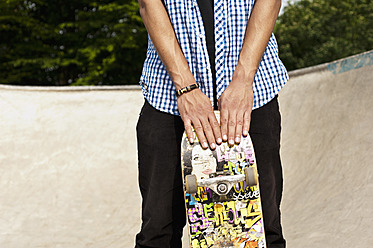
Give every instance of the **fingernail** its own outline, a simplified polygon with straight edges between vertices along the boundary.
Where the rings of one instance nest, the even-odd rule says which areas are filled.
[[[210,145],[211,149],[215,149],[216,147],[215,143],[213,143]]]
[[[194,139],[192,138],[190,138],[189,141],[192,145],[194,143]]]
[[[235,140],[236,143],[239,143],[240,142],[240,138],[238,137],[236,137]]]
[[[227,135],[223,135],[223,140],[227,141],[225,140],[227,140]]]
[[[202,147],[207,148],[208,146],[207,142],[204,142],[202,145]]]
[[[230,145],[234,145],[234,140],[232,139],[230,139],[229,142]]]
[[[218,144],[221,144],[222,143],[222,139],[220,138],[218,138],[217,141]]]
[[[246,130],[244,130],[243,133],[244,136],[247,136],[248,135],[248,131]]]

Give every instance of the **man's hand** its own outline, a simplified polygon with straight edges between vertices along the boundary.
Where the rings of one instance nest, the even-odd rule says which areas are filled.
[[[178,90],[196,82],[185,57],[181,49],[165,8],[161,0],[139,0],[140,12],[151,39],[156,49],[159,56],[163,63],[177,90]],[[209,98],[198,89],[196,89],[178,97],[177,103],[180,114],[183,120],[187,135],[190,141],[194,143],[193,126],[203,148],[207,149],[210,145],[211,149],[216,149],[216,143],[221,144],[221,135],[219,125],[213,112]]]
[[[221,132],[223,137],[223,141],[228,141],[229,145],[233,145],[235,143],[240,143],[241,139],[241,135],[247,136],[249,131],[254,97],[253,92],[252,85],[255,74],[255,70],[247,75],[244,74],[244,70],[240,68],[240,64],[238,64],[230,84],[223,93],[219,99],[220,120],[221,126]]]
[[[206,95],[202,93],[200,89],[196,89],[178,97],[178,100],[177,100],[179,112],[183,120],[187,136],[190,142],[193,143],[194,141],[193,128],[194,128],[201,145],[205,150],[210,146],[211,149],[216,149],[216,144],[221,144],[222,140],[221,135],[219,124],[216,118],[212,108],[211,103],[209,99]]]
[[[255,4],[247,24],[245,36],[240,54],[238,63],[236,67],[230,84],[219,99],[219,108],[221,112],[221,130],[224,142],[228,139],[229,144],[239,143],[242,135],[247,136],[250,127],[251,113],[253,105],[253,91],[252,87],[256,71],[258,67],[269,40],[276,20],[281,6],[281,0],[256,0]]]

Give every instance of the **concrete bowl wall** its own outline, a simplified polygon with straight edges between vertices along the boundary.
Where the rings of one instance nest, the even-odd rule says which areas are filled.
[[[29,248],[133,247],[135,235],[140,229],[141,200],[137,183],[137,158],[135,130],[138,115],[144,100],[139,87],[83,87],[61,88],[20,87],[0,85],[0,248]],[[285,179],[282,209],[284,233],[290,247],[301,248],[316,247],[370,247],[372,243],[373,219],[373,167],[371,161],[373,142],[373,51],[327,64],[292,72],[290,81],[280,93],[280,107],[282,114],[282,157]]]

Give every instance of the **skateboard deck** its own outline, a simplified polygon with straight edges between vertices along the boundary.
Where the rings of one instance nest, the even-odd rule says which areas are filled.
[[[181,147],[181,159],[187,220],[191,248],[219,247],[256,248],[266,248],[258,179],[254,150],[250,136],[242,137],[239,145],[230,146],[225,142],[214,150],[202,148],[195,134],[195,142],[190,144],[184,132]]]

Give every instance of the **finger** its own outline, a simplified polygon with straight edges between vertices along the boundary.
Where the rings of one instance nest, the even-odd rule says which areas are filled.
[[[243,136],[248,136],[250,128],[251,116],[251,111],[246,111],[244,115],[243,128]]]
[[[243,118],[244,113],[239,113],[238,115],[237,113],[236,121],[235,138],[235,143],[238,144],[240,143],[243,130],[243,128],[244,116]]]
[[[234,145],[235,141],[234,142],[235,137],[236,125],[236,113],[232,112],[234,113],[229,113],[228,126],[228,144],[230,145]]]
[[[212,113],[209,117],[209,121],[212,128],[213,133],[215,138],[216,143],[220,145],[222,143],[222,139],[220,127],[218,122],[214,113]]]
[[[200,143],[202,147],[202,148],[207,149],[208,147],[207,139],[206,139],[203,126],[199,120],[195,120],[194,122],[193,120],[193,125],[197,136]]]
[[[189,141],[189,143],[193,144],[194,142],[194,135],[195,137],[191,123],[190,122],[188,123],[184,123],[184,125],[185,131]]]
[[[222,138],[222,139],[225,143],[228,139],[228,111],[227,111],[223,109],[220,112],[220,126]]]
[[[214,150],[216,148],[215,137],[213,131],[213,130],[208,119],[204,120],[203,119],[202,125],[203,127],[203,131],[207,140],[210,145],[210,148]],[[202,146],[204,147],[202,148],[208,148],[206,147]]]

